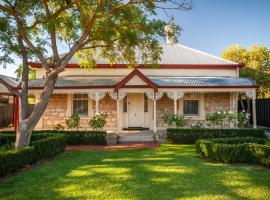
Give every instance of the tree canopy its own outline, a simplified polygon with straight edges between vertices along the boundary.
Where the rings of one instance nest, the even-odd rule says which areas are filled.
[[[158,40],[166,35],[164,29],[166,22],[158,19],[157,10],[162,10],[167,13],[170,10],[176,10],[187,11],[193,8],[192,1],[182,0],[73,0],[1,0],[0,5],[0,63],[5,65],[14,61],[12,56],[19,56],[22,60],[22,80],[20,90],[12,92],[20,97],[20,123],[16,139],[16,147],[21,148],[27,146],[30,142],[31,134],[38,121],[47,107],[49,99],[53,92],[59,73],[63,71],[65,67],[72,57],[76,54],[80,61],[81,66],[87,68],[91,69],[95,67],[95,60],[99,57],[105,58],[111,63],[115,63],[119,61],[125,61],[131,65],[136,66],[135,54],[138,48],[142,53],[142,61],[147,65],[157,64],[160,58],[161,51]],[[28,118],[27,113],[28,86],[29,72],[29,60],[36,60],[41,63],[46,73],[46,83],[33,112]],[[179,35],[181,28],[173,22],[170,22],[174,29],[169,35]],[[66,50],[64,55],[59,52],[60,48]]]
[[[266,47],[263,45],[254,45],[249,49],[244,48],[243,46],[237,45],[233,45],[228,47],[223,51],[222,56],[223,58],[236,62],[241,63],[241,62],[245,63],[245,67],[240,70],[240,76],[242,77],[246,77],[255,80],[260,87],[257,91],[257,96],[260,98],[270,97],[270,50]]]

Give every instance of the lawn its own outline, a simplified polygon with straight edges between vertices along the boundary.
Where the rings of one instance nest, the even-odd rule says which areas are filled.
[[[30,169],[0,183],[0,199],[13,199],[20,200],[37,199],[41,200],[46,199],[107,199],[159,199],[163,200],[168,199],[203,199],[207,200],[214,199],[261,199],[263,200],[270,199],[270,169],[263,168],[258,166],[242,165],[229,165],[217,163],[213,163],[200,159],[194,151],[194,145],[164,145],[160,149],[140,150],[123,150],[93,151],[68,151],[53,160]]]

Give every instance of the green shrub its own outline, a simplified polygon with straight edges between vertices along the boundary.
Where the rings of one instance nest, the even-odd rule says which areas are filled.
[[[16,171],[22,167],[28,164],[33,162],[34,154],[35,156],[35,151],[33,147],[29,147],[22,149],[18,150],[12,149],[14,150],[9,150],[4,152],[0,152],[0,177],[3,176],[5,176],[11,173]]]
[[[67,140],[67,144],[70,145],[106,145],[107,143],[106,137],[106,133],[105,132],[95,131],[84,131],[86,132],[81,131],[80,132],[66,133]]]
[[[65,122],[68,128],[68,129],[72,129],[76,128],[77,132],[80,126],[80,115],[78,113],[74,113],[68,120],[67,118]]]
[[[212,129],[206,128],[186,129],[174,129],[171,128],[167,129],[167,140],[172,143],[175,144],[194,144],[197,139],[211,138],[230,137],[249,137],[264,138],[268,137],[265,134],[263,129]]]
[[[196,141],[196,152],[205,157],[218,161],[228,163],[259,163],[267,167],[270,167],[269,158],[270,160],[270,146],[264,145],[266,141],[263,138],[241,137],[239,138],[230,138],[208,139],[202,139]]]
[[[38,131],[33,131],[33,133],[31,139],[32,142],[42,138],[57,134],[65,134],[66,136],[67,141],[67,145],[106,145],[107,143],[106,136],[106,132],[100,131],[86,131],[58,130],[59,131],[53,130],[36,130]],[[5,134],[0,134],[0,140],[1,142],[1,135],[6,135],[4,137],[3,144],[5,144],[4,140],[5,141],[10,141],[14,143],[15,141],[15,133],[14,131],[12,132],[5,132]]]
[[[96,131],[100,131],[103,130],[103,129],[106,124],[107,113],[105,113],[101,112],[103,113],[98,113],[94,115],[94,116],[89,122],[89,124],[91,127],[92,128]]]
[[[6,133],[4,134],[0,134],[0,146],[10,144],[15,142],[16,137],[15,133],[13,132],[14,134],[6,134]]]
[[[46,159],[48,159],[64,151],[65,149],[66,143],[66,139],[65,135],[61,134],[51,134],[49,135],[44,135],[47,137],[42,138],[37,139],[39,140],[33,140],[30,145],[34,147],[35,153],[35,161]],[[41,137],[45,134],[39,134],[39,138],[41,135]]]
[[[170,113],[166,113],[162,116],[162,120],[171,127],[174,127],[179,128],[183,127],[188,123],[189,119],[183,116],[184,115]]]

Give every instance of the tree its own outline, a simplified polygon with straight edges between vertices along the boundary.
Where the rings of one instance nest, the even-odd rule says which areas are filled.
[[[20,123],[16,135],[15,148],[23,148],[29,145],[32,132],[46,108],[48,104],[49,99],[53,92],[58,76],[65,68],[70,59],[77,53],[83,67],[92,68],[95,66],[95,59],[93,55],[98,51],[101,57],[108,59],[110,63],[114,63],[120,60],[128,61],[131,65],[136,66],[135,53],[135,49],[140,49],[142,53],[142,58],[145,64],[157,64],[160,57],[161,49],[158,43],[159,37],[164,37],[164,27],[166,23],[164,21],[157,19],[157,10],[180,10],[187,11],[193,8],[192,2],[182,0],[91,0],[23,0],[2,0],[0,3],[0,50],[1,48],[0,62],[4,64],[13,62],[11,55],[16,55],[22,59],[22,82],[20,90],[15,90],[6,85],[9,90],[20,97]],[[28,65],[30,59],[35,59],[39,61],[46,73],[46,82],[39,101],[36,105],[31,115],[27,117],[28,82],[29,74],[29,69]],[[64,56],[59,55],[59,45],[66,45],[68,50]],[[176,34],[179,34],[180,27],[173,24],[176,28]]]
[[[22,79],[23,65],[19,65],[19,66],[16,70],[15,72],[18,80],[21,80]],[[36,73],[35,69],[34,69],[30,67],[29,68],[29,74],[28,78],[29,80],[33,80],[36,79]]]
[[[255,80],[260,87],[257,90],[257,97],[262,98],[264,98],[270,95],[270,50],[268,49],[263,45],[258,45],[260,46],[255,45],[253,46],[248,50],[241,46],[237,45],[233,45],[229,47],[228,47],[223,51],[222,56],[223,58],[236,62],[241,63],[241,62],[245,63],[246,66],[244,68],[240,69],[240,76],[243,77],[249,78]]]

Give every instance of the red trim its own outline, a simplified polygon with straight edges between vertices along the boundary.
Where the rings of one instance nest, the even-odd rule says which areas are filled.
[[[115,91],[116,91],[122,87],[126,86],[125,84],[135,76],[137,75],[139,77],[146,83],[148,87],[153,88],[155,90],[157,90],[158,86],[149,79],[136,68],[136,69],[132,71],[132,72],[119,82],[115,85]]]
[[[245,64],[241,63],[239,64],[161,64],[156,68],[151,68],[144,64],[138,64],[136,68],[156,69],[236,69],[237,67],[241,68],[245,66]],[[128,68],[128,65],[126,64],[98,64],[97,63],[96,68]],[[36,62],[29,62],[29,65],[34,68],[42,68],[42,66],[40,63]],[[80,65],[78,64],[68,64],[67,63],[66,68],[80,68]]]
[[[53,89],[89,89],[98,88],[96,89],[101,88],[114,88],[114,86],[62,86],[60,87],[56,87]],[[44,87],[29,87],[30,91],[32,89],[44,89]]]
[[[158,86],[158,88],[258,88],[259,86],[257,85],[255,86]],[[116,88],[113,86],[70,86],[68,87],[55,87],[55,89],[85,89],[102,88]],[[152,88],[148,85],[126,85],[121,88]],[[43,89],[43,87],[33,87],[28,89],[35,89]]]

